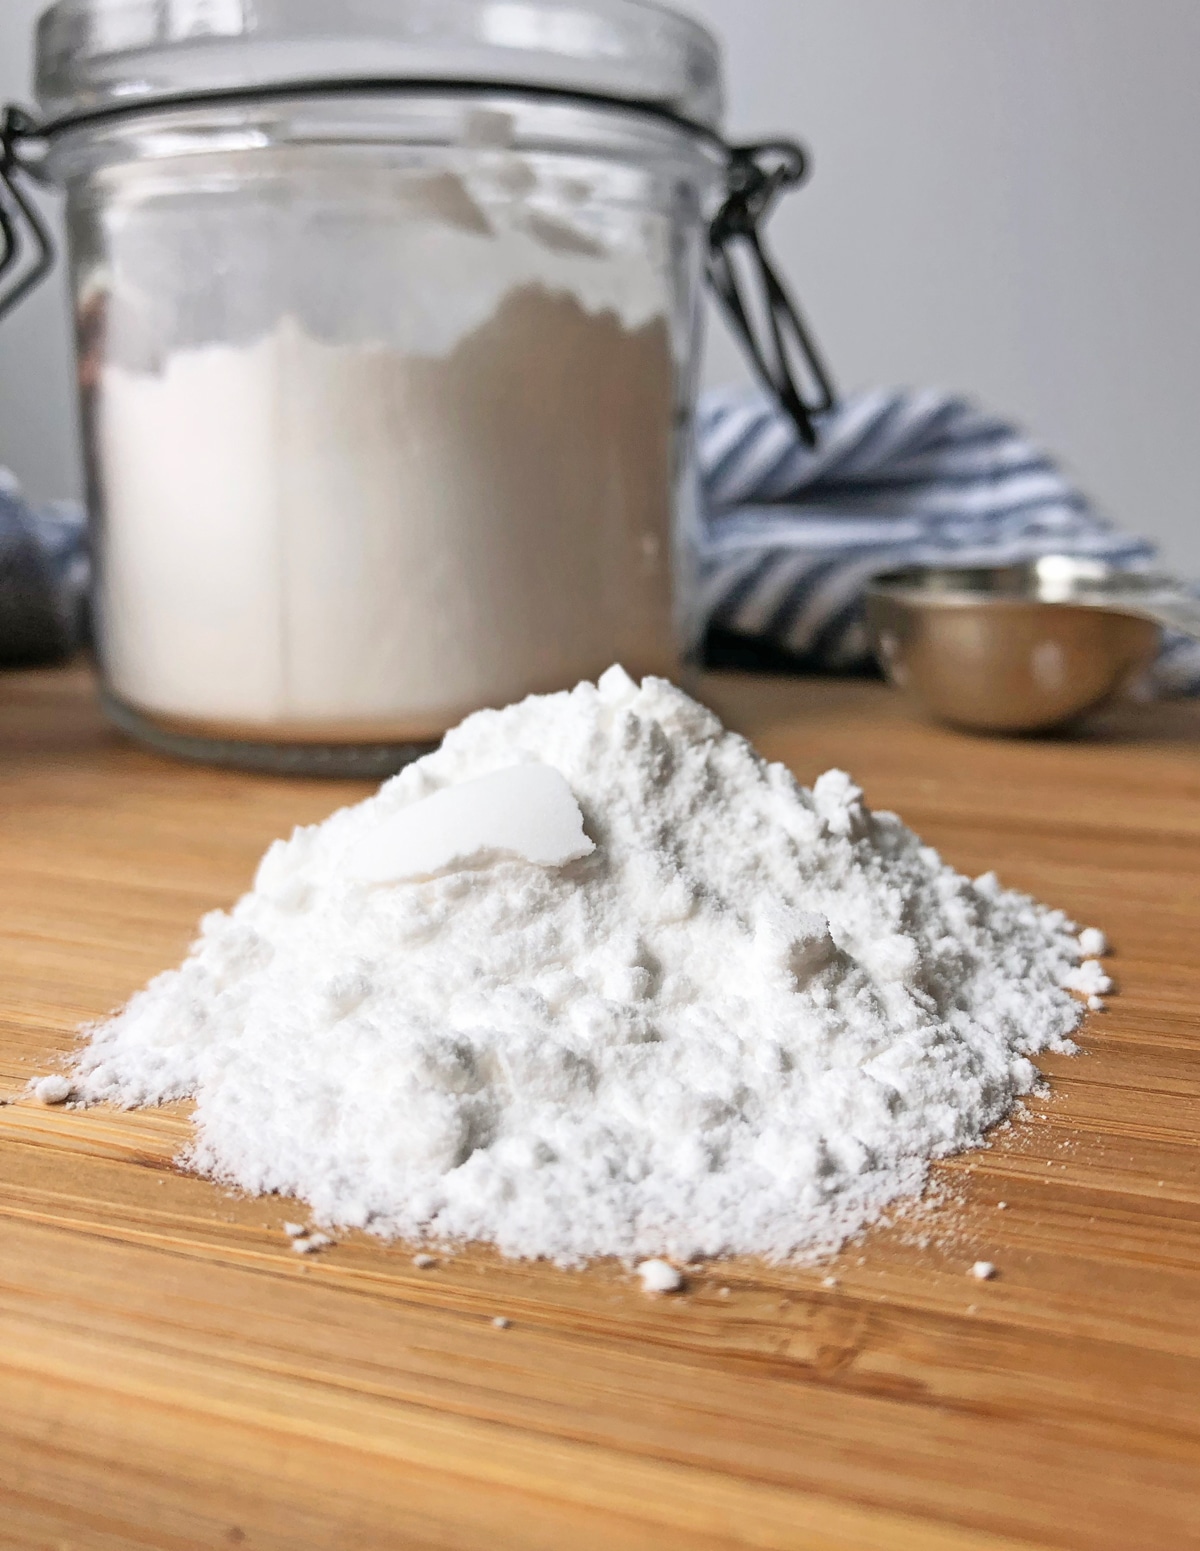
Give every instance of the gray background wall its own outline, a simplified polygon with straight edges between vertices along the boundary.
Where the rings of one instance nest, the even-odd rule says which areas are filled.
[[[808,140],[817,160],[814,182],[781,212],[771,233],[842,383],[930,383],[965,390],[1024,422],[1061,455],[1114,519],[1161,542],[1171,563],[1200,574],[1196,460],[1200,445],[1200,93],[1200,6],[1193,0],[684,0],[684,7],[718,30],[728,42],[733,132],[793,131]],[[78,487],[64,310],[60,289],[52,284],[0,329],[0,455],[39,496],[72,493]],[[28,99],[28,32],[42,0],[0,0],[0,97]],[[717,333],[710,348],[710,379],[739,370],[732,346]]]

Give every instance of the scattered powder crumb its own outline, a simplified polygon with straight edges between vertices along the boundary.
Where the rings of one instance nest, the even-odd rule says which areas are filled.
[[[294,1239],[305,1235],[307,1231],[304,1225],[288,1221],[283,1222],[283,1230],[287,1236]]]
[[[1107,939],[1102,931],[1093,927],[1087,927],[1079,935],[1079,947],[1081,955],[1085,958],[1097,958],[1105,956],[1109,950]]]
[[[315,1252],[330,1246],[333,1242],[332,1238],[321,1233],[310,1233],[305,1237],[292,1239],[292,1247],[297,1253],[306,1254]]]
[[[73,1091],[73,1084],[69,1078],[61,1074],[50,1074],[36,1081],[33,1086],[33,1092],[38,1101],[45,1105],[50,1106],[62,1104],[70,1098]]]
[[[972,1304],[967,1306],[966,1312],[970,1315],[975,1315],[978,1311],[978,1305]]]
[[[424,1270],[432,1268],[436,1266],[437,1262],[435,1257],[427,1253],[418,1253],[412,1257],[412,1263],[417,1269]]]
[[[208,914],[186,963],[156,979],[116,1017],[92,1028],[74,1080],[78,1099],[132,1107],[194,1096],[196,1134],[184,1162],[230,1187],[303,1199],[319,1221],[403,1238],[491,1242],[504,1253],[577,1265],[595,1257],[825,1256],[899,1200],[919,1197],[932,1160],[975,1147],[1039,1081],[1032,1057],[1045,1050],[1067,1051],[1084,1009],[1067,988],[1099,996],[1109,983],[1066,915],[1002,887],[995,875],[960,876],[891,813],[872,811],[847,773],[829,770],[808,790],[669,683],[612,669],[597,683],[471,716],[370,798],[271,846],[250,892],[231,911]],[[508,782],[503,833],[421,876],[370,878],[359,864],[398,824],[415,834],[421,802],[519,767],[547,767],[561,777],[560,828],[584,839],[542,849],[539,812],[515,810],[538,782]],[[494,834],[474,792],[478,837]]]
[[[839,1286],[839,1279],[835,1276],[830,1275],[824,1277],[822,1281],[822,1285],[827,1288],[833,1289]]]
[[[997,1267],[990,1261],[978,1260],[971,1266],[969,1274],[979,1280],[989,1280],[997,1276]]]
[[[636,1268],[637,1275],[641,1278],[643,1289],[648,1293],[665,1294],[677,1292],[683,1287],[683,1277],[675,1267],[663,1259],[653,1258],[641,1262]]]
[[[492,1325],[496,1328],[502,1330],[506,1330],[510,1328],[511,1322],[507,1317],[501,1316],[496,1316],[492,1321]]]

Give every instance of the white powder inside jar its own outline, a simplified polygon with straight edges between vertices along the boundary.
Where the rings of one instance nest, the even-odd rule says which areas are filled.
[[[75,1078],[79,1097],[136,1105],[195,1095],[194,1168],[249,1190],[302,1196],[320,1222],[390,1235],[491,1241],[506,1253],[576,1263],[598,1255],[686,1260],[698,1253],[820,1254],[923,1182],[929,1160],[976,1144],[1038,1080],[1031,1055],[1068,1048],[1082,1008],[1064,988],[1082,956],[1072,923],[988,876],[972,881],[956,873],[891,814],[870,812],[848,775],[831,770],[808,792],[675,687],[612,669],[598,683],[472,716],[371,798],[270,848],[251,891],[230,912],[208,915],[191,956],[92,1033]],[[553,867],[485,846],[436,876],[373,884],[354,877],[345,860],[432,794],[532,761],[559,771],[577,800],[594,851]]]
[[[673,672],[678,659],[669,592],[675,377],[670,345],[667,262],[649,237],[608,244],[510,198],[483,206],[457,177],[439,176],[389,182],[380,194],[396,209],[382,228],[375,324],[312,326],[286,311],[241,342],[178,347],[160,359],[140,339],[154,336],[152,300],[118,289],[105,303],[111,313],[90,416],[104,516],[99,532],[99,636],[109,688],[138,711],[214,735],[402,741],[435,737],[471,709],[601,672],[617,655],[641,672]],[[130,187],[143,198],[147,174],[137,173]]]

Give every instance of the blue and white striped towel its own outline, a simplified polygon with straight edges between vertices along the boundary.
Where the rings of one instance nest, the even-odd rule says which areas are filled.
[[[89,572],[83,513],[77,506],[66,504],[38,508],[23,497],[15,477],[0,465],[0,666],[20,665],[57,660],[73,651],[82,639]]]
[[[708,624],[710,649],[724,656],[739,644],[767,650],[776,660],[829,671],[854,671],[870,665],[870,654],[861,608],[864,586],[881,572],[910,564],[1009,564],[1056,552],[1096,557],[1129,569],[1147,569],[1155,554],[1150,543],[1119,533],[1099,517],[1048,455],[1019,431],[959,398],[931,390],[869,390],[849,395],[820,422],[820,445],[813,450],[802,444],[786,414],[759,389],[721,388],[704,395],[698,412],[697,432],[705,511],[698,543],[699,614]],[[1174,637],[1166,642],[1157,675],[1163,693],[1200,693],[1200,645]]]

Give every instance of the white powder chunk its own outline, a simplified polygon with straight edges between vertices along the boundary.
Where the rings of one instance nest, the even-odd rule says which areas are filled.
[[[33,1085],[33,1092],[38,1101],[47,1106],[62,1104],[71,1097],[73,1085],[70,1079],[61,1074],[50,1074],[36,1081]]]
[[[1087,999],[1087,1005],[1089,1010],[1098,1012],[1106,1009],[1106,1002],[1099,995],[1089,995]]]
[[[436,1266],[437,1262],[434,1256],[427,1253],[419,1253],[413,1256],[412,1263],[414,1267],[421,1270],[430,1269]]]
[[[542,866],[559,866],[590,854],[596,847],[584,832],[582,814],[568,784],[558,771],[543,763],[525,763],[444,789],[387,817],[375,830],[362,836],[348,850],[343,867],[347,876],[362,882],[382,883],[430,877],[443,870],[478,857],[511,855]]]
[[[1112,991],[1113,983],[1097,960],[1089,959],[1072,969],[1062,982],[1067,988],[1078,992],[1085,996],[1102,994]]]
[[[1084,958],[1099,958],[1107,954],[1109,950],[1107,939],[1104,933],[1095,927],[1088,927],[1079,933],[1079,946],[1081,954]]]
[[[508,1318],[501,1316],[497,1316],[491,1321],[494,1327],[501,1330],[508,1330],[511,1326],[511,1322]]]
[[[293,1239],[301,1237],[305,1235],[307,1231],[304,1225],[295,1222],[285,1221],[283,1224],[283,1231],[288,1237]]]
[[[822,1278],[822,1285],[828,1289],[836,1289],[839,1285],[839,1279],[835,1276],[829,1275]]]
[[[92,1032],[75,1075],[78,1096],[129,1106],[195,1097],[191,1168],[248,1191],[302,1198],[321,1222],[422,1242],[487,1241],[506,1254],[577,1264],[599,1256],[677,1263],[729,1254],[826,1256],[895,1200],[921,1191],[930,1161],[976,1145],[1039,1080],[1033,1056],[1067,1050],[1085,1008],[1065,988],[1081,973],[1075,924],[987,875],[973,882],[957,873],[891,813],[873,812],[849,775],[827,771],[809,791],[668,682],[613,670],[599,682],[471,716],[372,797],[270,847],[249,895],[204,919],[192,954]],[[419,836],[439,796],[458,814],[436,856],[487,843],[486,865],[451,866],[379,887],[349,874],[348,856],[367,872],[391,835]],[[467,786],[519,772],[521,801],[483,802]],[[553,824],[524,806],[531,778],[555,786]],[[403,837],[383,874],[413,865]],[[496,845],[498,814],[510,838],[523,826],[518,849]],[[578,852],[568,865],[533,864],[529,859]]]
[[[660,1258],[653,1258],[644,1261],[637,1266],[636,1271],[642,1282],[643,1288],[647,1293],[666,1294],[678,1291],[682,1288],[684,1279],[679,1271],[668,1262]]]
[[[970,1269],[970,1275],[979,1280],[989,1280],[995,1277],[997,1273],[997,1267],[992,1262],[980,1260],[975,1262]]]

